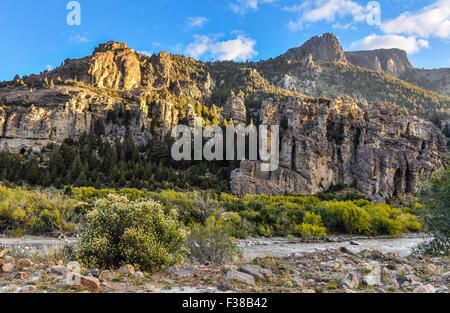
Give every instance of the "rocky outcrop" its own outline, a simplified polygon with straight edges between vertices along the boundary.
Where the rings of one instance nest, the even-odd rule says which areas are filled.
[[[315,36],[309,40],[304,44],[301,47],[290,49],[281,57],[287,60],[304,60],[310,58],[314,61],[331,62],[347,62],[347,60],[343,49],[337,38],[334,34],[326,33],[321,37]]]
[[[232,119],[235,124],[246,124],[247,116],[246,117],[247,111],[243,97],[239,96],[230,96],[227,100],[224,107],[223,117],[227,119]]]
[[[54,70],[38,75],[31,75],[25,78],[24,82],[30,85],[36,84],[43,79],[56,82],[60,80],[64,81],[69,80],[74,80],[97,87],[121,90],[130,90],[140,88],[146,88],[158,90],[168,87],[170,82],[169,78],[171,69],[171,61],[170,56],[167,52],[163,51],[157,55],[147,56],[138,53],[132,49],[127,47],[126,43],[109,42],[98,46],[92,55],[79,59],[66,59],[62,66]]]
[[[332,103],[306,103],[292,97],[288,102],[273,103],[265,102],[266,106],[276,107],[277,114],[269,120],[278,124],[283,117],[288,119],[288,128],[282,131],[280,141],[280,168],[273,172],[261,172],[261,162],[243,160],[240,167],[231,174],[231,189],[236,194],[261,193],[273,195],[296,194],[315,194],[338,184],[357,187],[375,201],[381,201],[399,193],[414,191],[414,184],[421,174],[428,174],[443,163],[442,155],[446,150],[447,139],[433,124],[414,117],[404,117],[394,107],[387,105],[371,105],[365,112],[355,105],[338,100]],[[266,120],[267,116],[260,116],[261,122]]]
[[[385,72],[393,75],[398,77],[401,74],[414,68],[412,64],[409,61],[407,56],[406,51],[398,49],[375,49],[377,50],[363,51],[357,51],[345,52],[346,57],[349,62],[355,65],[371,70],[378,72]]]

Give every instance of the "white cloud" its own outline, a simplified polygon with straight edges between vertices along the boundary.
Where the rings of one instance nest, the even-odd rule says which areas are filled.
[[[291,7],[285,7],[283,10],[291,12],[296,12],[300,14],[300,16],[296,21],[289,21],[288,28],[293,31],[297,31],[303,29],[307,24],[321,21],[334,22],[338,16],[339,17],[351,16],[354,22],[361,22],[367,20],[368,9],[355,2],[350,0],[308,0],[299,5]]]
[[[154,55],[153,54],[153,53],[149,51],[145,50],[141,50],[143,51],[139,51],[137,52],[143,55],[150,56]]]
[[[237,38],[225,41],[217,41],[217,38],[205,36],[195,35],[195,41],[187,46],[186,50],[186,54],[195,58],[198,58],[206,55],[215,59],[223,61],[226,60],[230,60],[241,61],[250,59],[257,55],[257,53],[254,49],[256,41],[243,35],[238,35]]]
[[[46,69],[49,71],[51,71],[55,68],[53,66],[48,64],[47,66],[46,64]]]
[[[89,39],[85,37],[81,36],[78,34],[76,35],[71,37],[69,41],[71,42],[80,43],[85,43],[89,42]]]
[[[355,50],[368,50],[384,48],[398,48],[404,50],[408,53],[413,54],[417,52],[422,48],[429,48],[429,42],[425,40],[421,39],[415,39],[417,38],[412,36],[408,37],[405,37],[397,35],[379,35],[373,34],[360,40],[356,41],[352,43],[350,49]]]
[[[263,4],[272,3],[276,2],[278,0],[236,0],[236,2],[232,3],[230,6],[232,10],[236,13],[240,14],[244,14],[248,11],[251,10],[255,11],[259,9],[259,5]]]
[[[382,24],[381,28],[385,33],[396,34],[402,34],[416,36],[425,38],[434,37],[445,39],[450,39],[450,0],[438,0],[432,4],[423,8],[419,11],[415,13],[406,12],[397,17]]]
[[[188,25],[187,23],[188,28],[192,29],[195,28],[200,28],[204,26],[205,24],[209,22],[209,19],[205,17],[200,16],[198,17],[189,17],[188,20]]]

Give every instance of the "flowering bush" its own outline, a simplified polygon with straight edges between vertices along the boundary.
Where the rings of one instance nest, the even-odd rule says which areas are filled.
[[[86,216],[86,220],[81,230],[81,236],[76,249],[77,255],[80,261],[91,266],[98,266],[103,268],[120,266],[124,264],[132,264],[144,270],[151,271],[158,271],[178,263],[187,252],[181,248],[188,234],[184,226],[177,219],[177,214],[173,210],[166,214],[161,203],[152,200],[140,201],[131,201],[125,196],[110,195],[105,198],[98,200],[95,204],[93,211]]]

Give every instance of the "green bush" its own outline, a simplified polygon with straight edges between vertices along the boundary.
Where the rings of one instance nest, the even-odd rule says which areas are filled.
[[[419,205],[422,209],[422,216],[428,229],[431,234],[433,239],[416,247],[415,253],[422,254],[450,256],[450,163],[447,168],[439,170],[429,179],[419,186],[419,190],[418,194],[419,200]]]
[[[103,268],[120,266],[124,264],[131,264],[148,271],[157,271],[173,265],[181,261],[186,252],[182,247],[188,234],[187,230],[177,219],[177,212],[172,210],[169,214],[165,214],[162,204],[152,200],[140,201],[130,201],[124,196],[110,195],[105,198],[98,200],[92,212],[87,215],[86,221],[82,228],[76,251],[80,261],[90,266],[98,266]]]
[[[190,258],[193,260],[202,264],[215,264],[217,265],[231,262],[233,258],[240,255],[240,251],[237,247],[235,240],[231,238],[231,227],[225,223],[216,221],[214,217],[210,217],[207,221],[205,226],[196,223],[192,228],[191,234],[188,239],[186,244],[190,252]]]
[[[326,233],[326,229],[323,225],[321,216],[315,214],[307,211],[303,220],[303,224],[295,226],[295,234],[304,237],[311,238],[313,237],[318,238],[323,237]]]
[[[85,204],[79,202],[68,198],[56,193],[45,192],[20,189],[14,189],[0,186],[0,233],[7,233],[11,235],[18,236],[25,234],[31,234],[48,233],[58,231],[69,231],[73,230],[81,215],[85,210]]]

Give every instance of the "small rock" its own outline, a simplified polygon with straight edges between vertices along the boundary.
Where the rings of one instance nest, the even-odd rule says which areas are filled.
[[[199,267],[195,265],[192,265],[188,266],[175,266],[170,268],[166,270],[166,274],[170,276],[183,277],[188,277],[193,275],[199,271]]]
[[[64,266],[58,265],[54,266],[49,269],[50,274],[52,274],[62,276],[66,276],[69,272],[68,268]]]
[[[9,256],[5,256],[2,260],[1,264],[6,264],[11,263],[15,265],[16,263],[15,259],[13,257]]]
[[[100,278],[102,271],[100,269],[96,268],[95,268],[91,270],[88,276],[97,277],[95,278]]]
[[[224,292],[229,289],[229,286],[227,284],[223,283],[219,286],[218,290],[222,292]]]
[[[59,260],[57,263],[57,265],[61,266],[65,263],[61,260]]]
[[[66,279],[66,283],[71,287],[81,287],[81,278],[82,276],[78,273],[74,272],[70,272],[67,276]]]
[[[285,287],[289,288],[293,288],[294,286],[294,285],[292,281],[286,281],[284,284]]]
[[[100,291],[100,282],[97,278],[88,276],[81,276],[80,281],[81,288],[90,292],[96,293]]]
[[[370,286],[380,286],[381,284],[381,268],[379,262],[374,261],[367,263],[363,264],[363,270],[362,281],[365,285]]]
[[[6,250],[1,250],[0,253],[0,258],[2,258],[6,256],[8,252],[8,250],[4,249]]]
[[[302,282],[298,279],[295,279],[295,277],[292,281],[292,282],[294,286],[294,287],[301,288],[304,286]]]
[[[355,254],[345,247],[341,247],[339,250],[340,252],[351,255],[355,255]]]
[[[21,280],[25,279],[28,275],[26,272],[18,272],[15,277]]]
[[[354,272],[351,272],[347,274],[347,275],[342,281],[340,285],[340,288],[354,289],[358,287],[360,282],[360,279],[358,274]]]
[[[26,258],[22,258],[18,260],[16,266],[19,269],[24,269],[29,268],[33,266],[33,262],[30,259]]]
[[[385,267],[384,266],[381,270],[381,277],[382,281],[386,282],[391,280],[390,279],[392,278],[392,275],[390,271]]]
[[[102,280],[112,280],[114,277],[114,273],[108,270],[106,270],[101,272],[98,278]]]
[[[145,289],[146,287],[147,292],[155,292],[156,290],[156,289],[155,285],[151,284],[145,284]]]
[[[121,267],[118,271],[121,273],[128,275],[134,276],[135,272],[135,270],[133,266],[128,264],[129,265],[125,265]]]
[[[390,288],[396,291],[400,289],[399,283],[398,283],[396,279],[394,279],[389,283],[388,288]]]
[[[257,280],[262,281],[267,281],[272,282],[274,279],[273,274],[270,270],[264,269],[260,267],[255,265],[250,265],[248,264],[243,266],[238,270],[241,272],[246,273],[255,277]]]
[[[429,263],[425,265],[424,269],[426,274],[429,275],[435,275],[439,273],[439,268],[433,264],[431,263]]]
[[[434,287],[430,284],[426,285],[422,285],[417,287],[413,290],[413,293],[436,293],[436,291]]]
[[[137,272],[136,272],[134,276],[139,279],[144,279],[145,277],[143,273],[139,271]]]
[[[359,246],[359,243],[352,241],[350,241],[350,245]]]
[[[2,269],[3,272],[6,273],[10,273],[14,270],[15,266],[15,264],[13,263],[5,263],[7,264],[3,264]]]
[[[81,267],[79,263],[80,262],[74,261],[72,261],[67,264],[67,266],[68,270],[73,273],[78,273],[78,275],[81,271]]]
[[[246,283],[246,284],[250,285],[254,285],[255,283],[255,278],[251,275],[241,272],[233,270],[231,270],[227,273],[226,278],[227,280],[232,281],[230,280],[235,280]]]
[[[450,271],[447,272],[441,275],[442,278],[447,281],[450,282]]]

